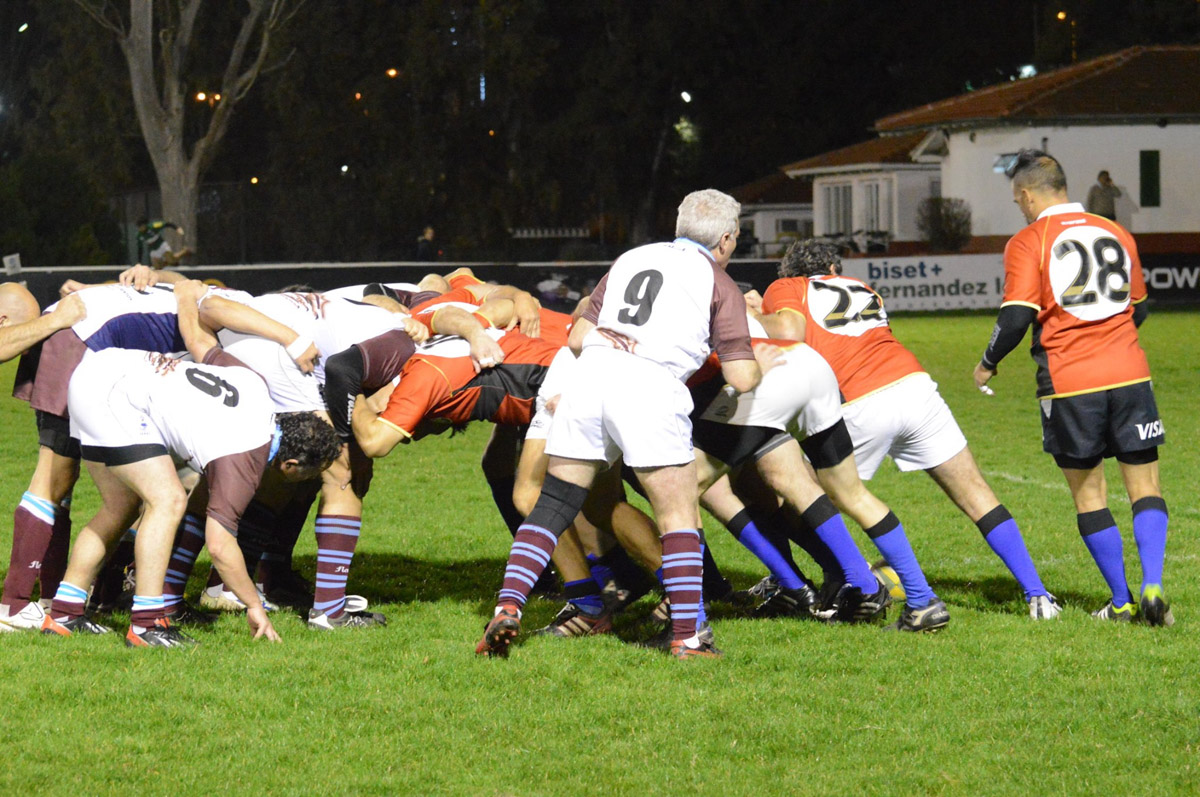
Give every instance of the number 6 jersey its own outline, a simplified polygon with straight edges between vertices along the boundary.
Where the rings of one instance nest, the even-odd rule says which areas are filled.
[[[1061,397],[1108,389],[1150,380],[1150,370],[1133,321],[1133,306],[1147,298],[1145,285],[1134,239],[1123,227],[1102,217],[1087,213],[1078,202],[1048,207],[1036,220],[1009,240],[1004,253],[1005,287],[1003,305],[1016,304],[1030,307],[1038,311],[1033,331],[1032,355],[1037,365],[1037,394],[1039,398]]]
[[[869,286],[857,279],[841,276],[824,275],[811,277],[794,277],[778,279],[769,286],[763,298],[762,312],[769,314],[784,310],[800,313],[805,319],[805,342],[826,360],[835,373],[845,403],[849,403],[889,386],[911,375],[924,372],[918,360],[892,335],[881,299]]]

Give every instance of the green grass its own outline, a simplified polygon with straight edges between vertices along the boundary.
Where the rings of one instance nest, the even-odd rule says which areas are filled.
[[[1101,624],[1088,616],[1108,595],[1075,529],[1073,508],[1060,473],[1041,449],[1031,363],[1022,350],[1005,362],[992,399],[975,392],[969,373],[992,328],[988,316],[899,317],[893,326],[938,381],[993,488],[1016,516],[1047,586],[1067,603],[1059,623],[1032,624],[1003,565],[927,477],[886,466],[870,485],[901,517],[932,583],[951,608],[952,626],[937,636],[900,638],[869,627],[833,627],[797,621],[755,621],[720,612],[715,625],[724,660],[680,663],[613,638],[527,641],[506,661],[479,660],[471,653],[501,579],[509,541],[476,466],[488,430],[424,441],[397,452],[377,468],[351,584],[389,615],[388,628],[364,633],[311,634],[294,615],[276,619],[284,644],[252,643],[241,618],[225,617],[193,651],[127,651],[118,637],[57,639],[17,634],[0,636],[1,793],[542,794],[697,792],[708,794],[828,794],[1195,793],[1200,779],[1200,691],[1195,687],[1198,520],[1195,486],[1200,475],[1195,408],[1200,385],[1195,313],[1153,316],[1142,331],[1169,443],[1163,450],[1163,486],[1172,516],[1166,578],[1178,622],[1171,630]],[[27,406],[0,400],[0,493],[4,507],[15,507],[32,471],[35,434]],[[744,588],[762,574],[751,558],[711,521],[708,538],[727,575]],[[1113,511],[1125,533],[1131,583],[1141,581],[1118,472],[1109,470]],[[74,515],[78,528],[96,507],[95,491],[85,477],[77,490]],[[550,619],[559,606],[536,599],[525,615],[531,629]],[[298,550],[301,569],[312,575],[315,549],[307,531]],[[631,620],[620,627],[627,637],[647,630]],[[11,384],[11,363],[0,370],[0,384]]]

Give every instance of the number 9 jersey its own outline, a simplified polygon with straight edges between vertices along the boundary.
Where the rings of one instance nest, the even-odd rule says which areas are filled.
[[[925,372],[918,361],[892,334],[881,299],[866,283],[850,277],[823,275],[822,276],[781,278],[771,283],[763,298],[762,312],[769,314],[784,310],[800,313],[805,319],[805,342],[826,360],[835,373],[845,403],[849,403],[889,386],[911,375]]]
[[[1037,394],[1039,398],[1063,397],[1114,388],[1150,380],[1150,370],[1133,321],[1133,306],[1146,299],[1146,289],[1134,238],[1123,227],[1103,217],[1087,213],[1078,202],[1048,207],[1036,220],[1009,240],[1004,253],[1005,279],[1003,306],[1017,304],[1037,310],[1031,353],[1037,365]]]

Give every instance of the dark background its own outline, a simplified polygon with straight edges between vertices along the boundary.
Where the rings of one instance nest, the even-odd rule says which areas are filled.
[[[828,0],[725,2],[662,0],[639,2],[309,0],[275,42],[290,57],[282,68],[262,77],[239,107],[201,197],[199,263],[410,260],[421,227],[432,224],[445,260],[605,259],[629,245],[670,235],[679,197],[706,185],[729,190],[802,158],[870,138],[872,121],[893,112],[1013,78],[1024,63],[1043,71],[1070,62],[1073,29],[1078,60],[1137,44],[1197,42],[1200,4],[1192,0],[1100,0],[987,2]],[[134,116],[125,66],[116,43],[70,0],[4,0],[0,5],[0,253],[20,251],[25,267],[126,262],[131,208],[152,207],[156,184]],[[213,46],[192,48],[193,93],[216,85],[242,5],[234,0],[212,0],[201,13],[200,40]],[[513,239],[512,228],[582,227],[582,239]],[[210,107],[197,101],[187,112],[198,136]],[[1076,26],[1055,18],[1065,10]]]

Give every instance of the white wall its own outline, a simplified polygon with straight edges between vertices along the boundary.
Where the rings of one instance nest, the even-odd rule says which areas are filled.
[[[847,174],[831,174],[815,178],[813,210],[815,234],[819,236],[831,233],[826,227],[825,187],[848,184],[852,186],[852,202],[853,230],[867,229],[865,205],[866,184],[884,179],[890,188],[891,214],[890,229],[893,241],[915,241],[921,238],[916,226],[917,208],[921,200],[931,196],[931,184],[939,179],[939,170],[937,165],[907,165],[893,170],[884,170]]]
[[[1012,201],[1011,189],[1005,175],[992,171],[996,156],[1026,147],[1041,148],[1045,137],[1047,151],[1062,163],[1067,175],[1070,200],[1083,202],[1100,169],[1107,169],[1124,196],[1118,200],[1118,220],[1133,232],[1200,232],[1200,200],[1195,189],[1200,185],[1200,124],[1171,124],[1162,128],[1155,125],[996,128],[952,132],[948,145],[949,153],[942,166],[942,196],[964,198],[971,206],[974,235],[1012,235],[1026,224]],[[1139,151],[1160,150],[1160,208],[1139,208]]]
[[[813,205],[799,203],[794,205],[767,205],[757,206],[753,205],[743,206],[741,220],[753,220],[755,237],[761,245],[773,244],[781,239],[778,230],[778,221],[782,219],[794,219],[798,221],[801,231],[803,231],[806,223],[811,227],[813,223]],[[763,250],[754,254],[765,256],[774,256],[782,253],[782,248],[766,246]],[[784,245],[795,239],[796,235],[787,236]]]

